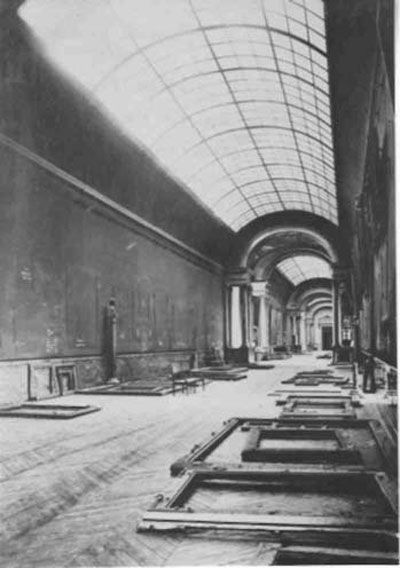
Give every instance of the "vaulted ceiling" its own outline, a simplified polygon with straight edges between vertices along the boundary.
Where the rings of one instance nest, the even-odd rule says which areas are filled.
[[[305,281],[318,278],[332,278],[332,270],[329,263],[325,259],[319,258],[313,255],[296,255],[281,261],[276,268],[280,272],[295,286],[296,286]]]
[[[77,82],[126,134],[142,145],[187,189],[193,193],[220,218],[236,231],[258,217],[278,211],[295,210],[312,212],[337,224],[337,210],[325,33],[324,0],[26,0],[20,9],[19,14],[32,29],[47,56],[54,64]]]

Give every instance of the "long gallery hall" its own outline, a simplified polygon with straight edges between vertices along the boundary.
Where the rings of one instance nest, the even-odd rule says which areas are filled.
[[[3,568],[260,565],[398,565],[398,499],[394,67],[394,0],[0,0],[0,564]]]

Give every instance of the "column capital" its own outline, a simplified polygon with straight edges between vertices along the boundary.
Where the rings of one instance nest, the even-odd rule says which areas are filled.
[[[267,281],[252,281],[251,284],[252,291],[252,295],[256,297],[265,297],[268,295],[269,289],[269,285]]]
[[[299,310],[297,308],[287,307],[286,312],[287,315],[290,316],[296,316],[296,318],[299,314]]]
[[[225,284],[228,286],[242,286],[244,285],[249,286],[251,283],[251,277],[250,272],[243,268],[238,268],[231,270],[225,274]]]

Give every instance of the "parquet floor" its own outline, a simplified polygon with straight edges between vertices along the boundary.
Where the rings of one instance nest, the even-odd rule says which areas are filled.
[[[100,412],[67,421],[33,420],[12,418],[0,419],[1,464],[0,481],[0,563],[1,567],[128,566],[271,564],[276,548],[275,544],[244,542],[233,539],[227,542],[214,539],[189,539],[179,536],[137,534],[135,529],[143,511],[149,506],[156,495],[166,490],[171,483],[169,465],[220,427],[223,420],[240,415],[271,417],[279,415],[274,398],[266,395],[282,381],[303,368],[326,367],[327,362],[305,355],[276,363],[275,370],[250,370],[248,380],[210,383],[205,390],[197,389],[196,394],[179,394],[163,397],[116,397],[72,395],[62,402],[73,404],[95,404],[103,408]]]

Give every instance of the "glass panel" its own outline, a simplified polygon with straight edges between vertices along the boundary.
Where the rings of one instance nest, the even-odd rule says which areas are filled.
[[[163,166],[213,209],[216,215],[236,230],[259,215],[284,209],[298,209],[316,213],[336,222],[337,214],[327,67],[323,0],[181,0],[145,0],[105,0],[101,2],[74,0],[25,0],[18,13],[32,29],[48,58],[85,89],[105,110],[124,133],[143,144]]]
[[[332,270],[327,261],[318,257],[310,255],[297,255],[284,260],[278,264],[276,268],[290,281],[296,286],[304,281],[315,278],[332,278]]]

